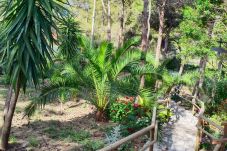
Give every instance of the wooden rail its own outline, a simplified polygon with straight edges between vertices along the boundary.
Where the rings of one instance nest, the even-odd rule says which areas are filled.
[[[145,149],[150,148],[150,151],[153,151],[153,146],[156,141],[157,141],[158,125],[158,121],[157,123],[156,118],[157,108],[155,107],[154,106],[153,111],[151,125],[147,127],[124,138],[110,145],[99,150],[97,151],[109,151],[117,149],[119,147],[125,143],[129,142],[130,141],[134,140],[142,136],[148,134],[146,133],[150,132],[150,138],[149,142],[145,144],[141,150],[142,151],[147,150]]]
[[[201,139],[203,134],[204,134],[211,138],[216,145],[213,151],[225,151],[224,148],[224,144],[227,143],[227,122],[222,123],[223,127],[217,124],[204,116],[205,108],[203,101],[200,100],[190,95],[186,94],[183,94],[187,97],[177,94],[180,97],[184,100],[192,104],[194,108],[198,108],[198,113],[194,115],[198,118],[197,127],[198,129],[196,139],[196,145],[194,150],[197,151],[199,150]],[[106,147],[99,150],[97,151],[111,151],[116,149],[125,143],[136,139],[150,132],[150,140],[146,143],[145,144],[140,151],[145,151],[148,147],[150,151],[154,151],[153,148],[154,144],[157,142],[158,124],[156,117],[157,108],[155,107],[154,106],[153,111],[151,125],[145,128],[126,137]],[[217,138],[208,132],[204,129],[203,124],[205,122],[206,122],[218,129],[222,133],[222,137],[221,138]],[[195,99],[197,103],[190,101],[194,98]],[[199,103],[200,105],[196,104]],[[157,102],[160,103],[162,102]]]
[[[197,127],[198,129],[196,138],[196,142],[195,151],[198,151],[199,149],[202,136],[202,134],[204,134],[211,138],[213,140],[213,144],[217,144],[216,145],[213,151],[224,151],[224,144],[227,143],[227,122],[222,123],[222,124],[224,127],[224,128],[221,126],[217,124],[208,118],[207,118],[204,116],[205,108],[203,101],[199,100],[200,99],[195,98],[192,96],[186,94],[186,98],[181,95],[177,94],[180,97],[184,100],[192,104],[194,108],[197,108],[199,112],[198,113],[196,116],[198,118]],[[205,122],[208,123],[213,126],[220,131],[222,136],[221,138],[217,138],[210,133],[206,131],[203,127],[203,123]],[[191,102],[192,98],[196,99],[197,103],[200,103],[201,105],[201,107],[195,103]]]

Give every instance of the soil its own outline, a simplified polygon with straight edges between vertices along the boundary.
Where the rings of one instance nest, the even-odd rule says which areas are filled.
[[[60,104],[56,102],[49,105],[46,105],[44,109],[40,109],[34,116],[29,119],[27,117],[23,118],[25,106],[29,103],[29,98],[33,95],[34,91],[33,93],[27,93],[27,95],[21,94],[17,105],[13,120],[11,132],[11,141],[10,150],[16,150],[21,151],[25,150],[44,151],[69,151],[71,150],[80,151],[84,150],[82,145],[76,142],[58,139],[50,137],[44,130],[52,126],[59,128],[59,129],[69,127],[76,131],[83,130],[89,132],[92,140],[104,140],[105,134],[105,130],[109,128],[115,124],[109,122],[97,123],[94,118],[95,112],[95,107],[89,104],[83,100],[72,100],[67,102],[63,105],[64,113],[60,115]],[[2,117],[2,113],[6,95],[7,94],[7,90],[4,86],[0,86],[0,117]],[[37,147],[31,146],[31,138],[35,139],[39,143],[35,145]]]

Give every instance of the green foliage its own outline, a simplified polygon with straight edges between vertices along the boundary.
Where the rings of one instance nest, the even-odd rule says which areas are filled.
[[[177,44],[180,52],[176,56],[181,59],[184,64],[189,62],[190,60],[195,59],[199,57],[205,56],[214,57],[214,52],[210,51],[211,45],[212,47],[215,43],[217,47],[217,37],[221,38],[220,37],[220,35],[222,35],[226,38],[225,29],[227,28],[222,25],[226,21],[222,19],[225,15],[226,11],[222,6],[220,2],[216,2],[208,0],[199,0],[195,2],[193,6],[188,6],[183,9],[183,19],[179,26],[175,31],[180,33],[180,36],[177,36]]]
[[[208,112],[208,114],[212,115],[214,113],[219,113],[226,110],[227,108],[226,101],[227,95],[226,91],[227,87],[227,79],[219,79],[221,80],[215,79],[211,79],[207,78],[205,81],[203,89],[205,94],[206,95],[213,101],[208,102],[206,107]],[[226,117],[227,115],[227,114],[226,114],[223,112]]]
[[[121,125],[120,125],[113,127],[106,135],[106,139],[105,139],[108,145],[112,144],[116,142],[121,139],[122,139],[121,130]]]
[[[158,108],[158,112],[159,110],[158,116],[157,116],[159,121],[159,125],[163,125],[161,124],[168,122],[171,116],[173,116],[173,113],[170,111],[171,110],[162,105],[159,105]]]
[[[58,37],[60,45],[58,48],[60,54],[61,54],[68,59],[69,59],[78,54],[79,49],[81,44],[81,31],[79,25],[74,19],[72,16],[68,16],[64,18],[63,18],[58,26],[60,32]]]
[[[39,82],[39,77],[42,76],[48,66],[48,62],[52,60],[53,49],[53,45],[56,41],[53,35],[53,30],[58,31],[55,21],[59,19],[66,11],[62,4],[63,3],[59,0],[42,1],[38,0],[21,0],[19,1],[6,1],[7,5],[3,12],[2,16],[4,21],[6,25],[5,29],[2,33],[0,39],[2,39],[1,44],[3,47],[0,52],[0,53],[4,54],[1,57],[3,63],[6,67],[6,71],[11,83],[15,86],[20,81],[20,86],[25,89],[28,81],[30,82],[32,81],[36,86]]]
[[[141,74],[147,74],[156,72],[152,66],[141,67],[139,63],[140,57],[140,52],[136,49],[132,49],[131,47],[137,44],[139,40],[131,40],[125,44],[122,48],[115,50],[111,44],[106,42],[101,43],[97,49],[91,48],[89,42],[84,39],[82,45],[83,51],[71,61],[61,66],[60,70],[58,68],[54,79],[46,86],[42,89],[41,94],[38,99],[36,99],[27,107],[26,111],[30,116],[36,107],[44,105],[56,99],[60,96],[59,94],[63,91],[69,93],[73,96],[72,93],[85,99],[89,101],[96,106],[99,111],[104,111],[108,105],[110,103],[116,100],[119,96],[126,95],[135,96],[140,95],[148,100],[152,97],[148,90],[139,90],[139,78]]]
[[[92,135],[88,132],[83,130],[79,130],[77,131],[75,130],[71,127],[59,128],[55,126],[50,126],[50,127],[44,130],[44,132],[48,134],[50,137],[54,139],[63,140],[71,142],[79,142],[84,140],[90,137]]]
[[[11,135],[10,135],[9,139],[9,143],[12,144],[17,143],[17,138],[15,136]]]
[[[140,129],[149,125],[150,123],[150,116],[149,116],[151,113],[150,109],[152,108],[151,105],[149,109],[147,109],[144,107],[136,103],[130,102],[114,102],[114,103],[110,105],[110,119],[114,121],[115,122],[120,122],[121,124],[122,133],[124,136],[132,133]]]
[[[110,113],[110,119],[115,122],[120,122],[124,120],[122,119],[125,119],[128,115],[129,114],[132,112],[133,112],[133,107],[131,102],[127,102],[123,103],[119,102],[115,102],[111,104],[110,107],[109,111]]]
[[[86,139],[81,142],[83,150],[90,151],[94,151],[100,149],[104,147],[104,142],[101,140],[94,140]]]
[[[31,136],[28,138],[29,146],[36,148],[34,147],[38,147],[39,143],[40,144],[39,140],[35,137],[33,136]]]

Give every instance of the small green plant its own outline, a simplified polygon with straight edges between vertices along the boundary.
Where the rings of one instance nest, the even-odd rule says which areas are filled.
[[[110,119],[115,122],[121,122],[129,113],[133,112],[133,110],[132,103],[130,102],[115,102],[111,104],[110,107]]]
[[[106,140],[107,144],[111,144],[114,143],[122,138],[121,131],[121,125],[119,125],[115,127],[109,132],[111,133],[107,134],[106,135]]]
[[[86,151],[94,151],[104,147],[104,142],[101,140],[94,140],[86,139],[80,143],[83,145],[83,149]]]
[[[133,103],[133,98],[132,101],[124,102],[118,102],[112,103],[114,104],[110,106],[110,118],[115,122],[119,122],[122,126],[121,131],[122,129],[122,135],[125,136],[126,136],[140,129],[149,125],[150,123],[150,119],[149,115],[150,111],[148,110],[143,106],[137,103]],[[130,99],[130,97],[128,98]]]
[[[91,135],[90,133],[84,130],[81,130],[77,131],[71,127],[61,128],[57,128],[53,126],[50,127],[44,130],[45,133],[49,134],[50,137],[54,139],[63,140],[70,142],[79,142],[84,140],[85,139],[89,138]]]
[[[10,135],[9,139],[9,143],[12,144],[16,143],[17,142],[17,138],[13,135]]]
[[[38,147],[38,146],[40,143],[38,139],[33,136],[31,136],[30,138],[29,136],[28,143],[29,141],[29,146],[34,147]]]

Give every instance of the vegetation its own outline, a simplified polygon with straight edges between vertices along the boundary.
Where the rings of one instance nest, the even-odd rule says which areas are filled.
[[[86,114],[93,113],[96,124],[112,122],[116,125],[107,132],[99,133],[84,129],[75,129],[69,122],[63,123],[63,128],[49,124],[42,132],[50,139],[80,144],[80,148],[87,150],[97,150],[137,131],[151,124],[152,108],[156,106],[159,110],[158,114],[159,126],[161,127],[170,121],[174,114],[171,110],[167,100],[177,103],[186,108],[180,95],[190,94],[192,97],[191,101],[196,104],[199,98],[205,106],[205,115],[219,125],[227,119],[227,62],[227,18],[226,2],[222,0],[210,0],[180,1],[173,2],[169,0],[123,0],[119,1],[107,0],[98,1],[94,0],[79,1],[51,0],[47,1],[33,0],[1,0],[0,5],[0,87],[7,87],[8,91],[3,106],[2,127],[0,131],[0,150],[9,150],[9,143],[16,143],[18,138],[14,136],[15,132],[21,130],[14,127],[14,115],[23,114],[23,118],[32,119],[35,114],[42,114],[43,108],[49,104],[59,105],[61,116],[72,107],[66,103],[78,101],[93,107]],[[27,137],[29,146],[35,148],[41,148],[43,140],[36,138],[35,134]],[[214,147],[206,135],[201,135],[200,148],[209,150]],[[25,108],[16,108],[18,100],[25,101],[25,97],[20,97],[23,90],[24,96],[28,96],[29,102]],[[207,131],[220,138],[220,132],[209,125],[204,125]],[[135,148],[133,141],[120,149]],[[167,105],[158,103],[162,100],[167,101]],[[27,89],[34,91],[34,95],[27,91]],[[193,113],[197,112],[193,107]],[[97,141],[93,137],[98,137]],[[40,120],[44,122],[45,118]]]

